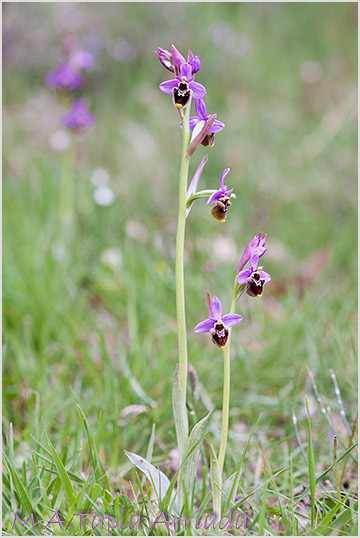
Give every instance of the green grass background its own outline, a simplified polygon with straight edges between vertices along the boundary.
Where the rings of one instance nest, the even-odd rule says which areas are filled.
[[[357,7],[355,3],[214,3],[5,4],[3,23],[3,158],[4,170],[3,193],[3,402],[5,450],[21,473],[23,461],[32,470],[31,454],[40,449],[44,427],[60,453],[75,454],[68,468],[90,474],[85,445],[85,433],[74,404],[74,395],[87,417],[113,488],[117,492],[119,477],[132,477],[123,449],[145,455],[152,426],[156,422],[154,461],[169,473],[170,452],[176,443],[171,406],[172,378],[177,359],[174,268],[178,175],[181,134],[170,97],[159,92],[158,84],[169,77],[153,53],[157,45],[168,49],[173,42],[183,53],[190,47],[203,61],[196,79],[207,87],[207,108],[227,125],[217,136],[200,184],[205,188],[216,188],[223,168],[232,168],[227,180],[237,194],[225,225],[214,220],[203,202],[196,203],[188,220],[186,239],[186,294],[189,358],[216,410],[222,409],[222,357],[207,336],[195,336],[191,327],[206,317],[205,291],[220,297],[226,311],[230,304],[235,269],[245,245],[259,230],[268,233],[268,250],[262,261],[272,278],[261,301],[244,296],[237,306],[245,321],[232,334],[230,440],[225,468],[228,475],[234,471],[247,437],[260,413],[264,413],[258,436],[267,447],[273,471],[288,465],[289,451],[294,451],[295,485],[306,483],[306,470],[294,434],[292,410],[297,414],[301,441],[307,441],[305,395],[311,403],[314,453],[318,472],[331,465],[333,432],[318,407],[307,372],[310,367],[339,436],[347,440],[329,369],[335,371],[350,426],[356,415],[357,166],[356,79]],[[61,42],[70,31],[90,45],[99,44],[95,70],[87,75],[82,92],[97,118],[97,127],[77,140],[77,164],[72,175],[76,190],[76,220],[67,263],[59,263],[53,253],[59,241],[59,191],[67,157],[49,146],[49,136],[59,128],[59,118],[65,109],[58,96],[44,86],[44,75],[59,62]],[[110,208],[95,205],[90,175],[96,168],[106,168],[117,199]],[[259,450],[255,439],[243,473],[243,488],[252,488]],[[322,68],[321,80],[309,85],[300,77],[301,66],[310,60]],[[112,51],[125,39],[135,58],[117,62]],[[221,416],[214,412],[209,437],[217,447]],[[120,416],[122,410],[133,403],[148,406],[145,412]],[[249,50],[241,56],[231,49],[231,34]],[[116,266],[106,262],[108,249],[117,249],[121,262]],[[191,163],[191,174],[207,149],[200,147]],[[193,407],[198,419],[206,413],[202,400]],[[5,502],[4,516],[12,525],[11,507]],[[9,423],[13,424],[13,447],[9,449]],[[273,450],[270,443],[292,437]],[[135,238],[130,235],[135,225],[143,231]],[[286,478],[278,487],[288,494]]]

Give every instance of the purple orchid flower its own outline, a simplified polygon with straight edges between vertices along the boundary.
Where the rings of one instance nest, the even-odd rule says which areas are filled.
[[[210,196],[208,200],[206,205],[213,203],[216,205],[211,209],[211,213],[213,217],[221,222],[225,222],[227,216],[227,212],[228,208],[231,204],[230,198],[235,197],[235,194],[231,194],[234,189],[228,189],[227,185],[224,184],[225,177],[227,176],[230,171],[230,168],[226,168],[223,172],[221,176],[220,187],[217,191]]]
[[[261,297],[263,292],[264,285],[271,281],[271,276],[258,265],[260,257],[264,255],[267,250],[265,246],[266,240],[266,233],[261,240],[261,232],[257,237],[256,235],[246,248],[243,255],[242,260],[250,255],[250,268],[239,272],[237,277],[239,285],[245,285],[245,290],[248,295],[252,297]],[[242,265],[244,266],[248,260]],[[249,253],[251,248],[251,254]]]
[[[192,68],[189,64],[185,63],[180,65],[180,75],[176,75],[174,79],[161,83],[159,87],[162,92],[168,94],[172,94],[174,106],[181,109],[187,105],[192,95],[195,99],[199,99],[205,96],[207,92],[204,86],[194,81],[194,77],[192,77]]]
[[[95,117],[89,110],[84,100],[83,99],[79,99],[74,102],[72,109],[66,114],[62,116],[62,124],[67,128],[75,131],[79,131],[84,129],[88,129],[92,128],[95,124]]]
[[[205,104],[202,98],[195,101],[195,106],[198,116],[190,117],[189,122],[190,131],[193,132],[193,136],[195,135],[203,129],[214,115],[208,116]],[[212,124],[209,128],[206,133],[201,139],[201,145],[213,147],[214,143],[215,133],[219,132],[225,127],[224,123],[215,119]],[[182,120],[179,125],[182,130]]]
[[[67,91],[71,91],[77,89],[82,86],[84,81],[84,77],[79,73],[67,62],[62,62],[55,71],[49,72],[46,76],[45,81],[48,86],[58,90]]]
[[[210,333],[214,344],[222,349],[226,346],[230,332],[229,328],[239,324],[242,320],[242,316],[235,314],[227,314],[222,317],[222,305],[219,299],[216,297],[211,298],[210,294],[207,292],[207,303],[209,315],[209,318],[201,322],[194,328],[194,332],[199,334],[202,333]]]
[[[207,114],[207,110],[203,99],[198,99],[195,103],[195,107],[197,115],[190,117],[189,121],[190,131],[192,132],[196,126],[200,121],[205,121],[205,122],[209,120],[209,116]],[[225,125],[224,123],[216,119],[213,124],[209,130],[209,134],[214,134],[219,132],[224,129]]]

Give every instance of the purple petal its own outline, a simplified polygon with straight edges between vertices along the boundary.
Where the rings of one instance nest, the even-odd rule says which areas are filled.
[[[218,190],[210,196],[206,204],[207,205],[212,204],[210,203],[215,203],[223,196],[223,192],[222,190]]]
[[[168,94],[172,94],[172,90],[179,85],[177,79],[172,79],[174,80],[169,80],[164,82],[159,85],[160,90],[164,93]]]
[[[222,305],[220,301],[217,297],[213,297],[212,299],[211,297],[211,308],[212,316],[217,320],[219,320],[221,318],[222,310]]]
[[[221,318],[225,325],[229,326],[227,327],[232,327],[238,324],[242,321],[243,317],[237,314],[227,314]]]
[[[247,269],[248,270],[244,270],[239,273],[237,278],[239,285],[246,284],[248,278],[251,276],[252,272],[251,270]]]
[[[192,90],[194,99],[199,99],[203,98],[206,94],[207,93],[205,87],[202,85],[196,82],[193,81],[189,83],[189,88]]]
[[[253,272],[254,271],[258,268],[259,261],[259,258],[265,253],[266,249],[267,248],[261,247],[255,247],[251,255],[250,262],[250,268]]]
[[[195,101],[195,107],[197,115],[202,119],[207,120],[207,112],[205,104],[202,98]]]
[[[199,334],[201,333],[205,333],[210,332],[210,331],[214,326],[214,320],[213,320],[209,318],[205,320],[196,325],[194,329],[194,332]]]
[[[181,54],[176,48],[174,45],[172,45],[171,50],[172,62],[173,64],[177,69],[179,73],[181,65],[185,63],[185,59]]]
[[[264,247],[265,247],[266,242],[267,238],[267,234],[265,233],[263,238],[261,240],[260,238],[259,245],[257,246]]]
[[[189,122],[190,133],[191,132],[192,132],[199,121],[202,121],[196,116],[192,117],[190,117]]]
[[[230,171],[230,168],[226,168],[223,172],[221,176],[220,187],[220,189],[224,189],[224,181],[226,177]]]
[[[189,118],[189,126],[190,132],[192,132],[199,121],[202,121],[196,116]],[[179,124],[180,129],[182,129],[182,121],[180,121]]]
[[[190,80],[192,75],[192,69],[190,65],[186,63],[185,63],[181,65],[180,66],[180,71],[181,77],[185,77],[188,80]]]
[[[262,270],[260,272],[260,278],[265,280],[264,285],[271,281],[271,277],[270,274]]]
[[[214,133],[214,134],[219,132],[224,129],[225,125],[223,122],[216,120],[215,120],[212,126],[209,130],[209,133]]]
[[[190,63],[190,61],[194,56],[194,55],[191,50],[191,49],[188,50],[187,63]]]

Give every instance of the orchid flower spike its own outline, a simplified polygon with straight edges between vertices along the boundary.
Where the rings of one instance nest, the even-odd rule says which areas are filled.
[[[233,189],[228,189],[227,185],[224,184],[225,178],[228,174],[230,172],[230,168],[226,168],[223,172],[221,176],[220,186],[218,190],[210,196],[207,202],[207,206],[209,204],[215,203],[215,206],[211,209],[211,213],[213,217],[221,222],[225,222],[227,215],[227,210],[231,203],[230,199],[237,197],[234,193],[232,194]]]
[[[265,253],[267,249],[265,246],[267,237],[266,233],[262,239],[260,233],[252,239],[246,248],[240,261],[238,268],[238,274],[237,278],[239,285],[245,285],[245,290],[248,295],[252,297],[261,297],[263,293],[263,288],[267,283],[271,281],[271,276],[263,270],[263,267],[259,266],[259,260]],[[242,270],[248,261],[250,261],[250,269]]]
[[[207,291],[207,305],[209,314],[209,318],[201,322],[194,328],[194,332],[199,334],[202,333],[211,333],[212,341],[217,347],[224,349],[227,343],[230,331],[229,329],[242,321],[242,316],[235,314],[227,314],[222,317],[222,305],[219,299],[216,297],[211,298],[210,293]]]

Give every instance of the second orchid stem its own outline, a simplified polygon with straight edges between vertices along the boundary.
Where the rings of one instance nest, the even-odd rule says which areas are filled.
[[[189,163],[189,158],[186,157],[186,152],[189,145],[190,135],[189,121],[191,104],[191,99],[185,110],[184,117],[182,121],[182,132],[183,136],[182,145],[182,154],[179,181],[179,206],[177,230],[176,245],[175,275],[176,281],[176,304],[178,337],[179,363],[179,373],[181,386],[184,398],[184,403],[186,403],[187,371],[187,341],[186,328],[185,305],[184,276],[184,251],[185,233],[186,211],[186,199],[188,179]]]
[[[221,435],[221,439],[218,462],[219,462],[220,476],[222,476],[226,450],[228,433],[229,415],[230,389],[230,348],[231,330],[230,328],[227,346],[223,349],[224,367],[223,396],[222,424]],[[237,275],[235,279],[231,305],[229,313],[231,314],[235,313],[237,300],[237,292],[238,288]]]

